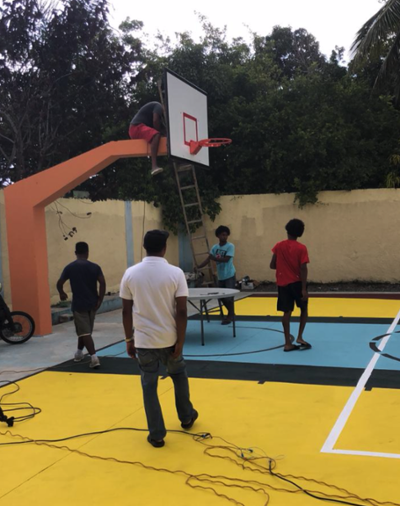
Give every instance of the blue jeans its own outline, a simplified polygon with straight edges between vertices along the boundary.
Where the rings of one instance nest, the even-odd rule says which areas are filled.
[[[178,415],[180,421],[186,423],[190,421],[194,414],[193,406],[190,400],[189,386],[186,365],[181,354],[177,359],[171,357],[175,347],[152,349],[137,348],[137,356],[141,373],[141,380],[143,392],[144,404],[149,432],[152,439],[160,440],[165,437],[166,431],[157,392],[158,376],[159,366],[160,362],[166,366],[167,370],[173,381],[175,393],[175,402]]]

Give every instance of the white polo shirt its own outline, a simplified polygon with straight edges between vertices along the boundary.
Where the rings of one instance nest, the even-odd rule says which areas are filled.
[[[140,263],[127,269],[122,279],[120,287],[120,297],[127,300],[133,300],[133,322],[135,330],[134,339],[136,348],[164,348],[172,346],[176,343],[177,335],[175,318],[176,314],[176,297],[188,297],[188,286],[183,272],[180,268],[170,265],[165,258],[148,256]]]

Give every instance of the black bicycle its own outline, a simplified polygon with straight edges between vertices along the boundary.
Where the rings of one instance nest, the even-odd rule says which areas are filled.
[[[22,311],[10,311],[2,296],[0,295],[0,338],[10,344],[20,344],[24,343],[30,339],[34,333],[35,329],[35,323],[33,318],[28,314]],[[2,289],[1,282],[0,284],[0,292]]]

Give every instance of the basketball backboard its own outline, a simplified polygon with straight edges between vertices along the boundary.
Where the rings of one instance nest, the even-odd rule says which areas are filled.
[[[167,143],[169,156],[177,160],[201,165],[209,167],[209,148],[203,147],[195,154],[190,154],[190,142],[208,138],[208,126],[207,97],[206,93],[193,84],[168,69],[165,69],[164,80],[166,118],[167,122],[168,134]]]

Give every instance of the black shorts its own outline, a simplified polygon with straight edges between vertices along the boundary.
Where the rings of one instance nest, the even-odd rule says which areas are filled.
[[[300,299],[302,299],[302,281],[283,286],[278,286],[278,293],[277,310],[285,312],[292,312],[294,308],[294,302],[301,309],[307,309],[308,300],[304,301]]]

